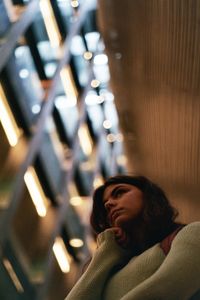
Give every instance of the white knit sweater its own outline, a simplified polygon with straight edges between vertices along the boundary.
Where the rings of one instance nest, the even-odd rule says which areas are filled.
[[[98,247],[87,270],[79,280],[65,300],[159,300],[186,300],[191,299],[200,300],[200,272],[200,222],[195,222],[186,226],[177,234],[172,243],[171,248],[167,256],[165,256],[158,243],[138,256],[134,257],[122,268],[116,272],[113,270],[122,263],[130,253],[123,249],[116,243],[114,235],[111,231],[107,230],[100,234],[97,241]],[[192,297],[195,293],[197,295]]]

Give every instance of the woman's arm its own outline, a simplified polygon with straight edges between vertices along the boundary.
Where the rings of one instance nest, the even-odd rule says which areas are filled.
[[[200,222],[195,222],[184,227],[176,236],[172,243],[171,249],[159,269],[150,277],[128,293],[120,300],[183,300],[190,299],[195,292],[200,289]]]
[[[102,294],[105,283],[113,268],[121,262],[123,262],[123,258],[127,256],[127,250],[123,249],[117,244],[114,232],[110,228],[100,234],[98,237],[97,242],[98,247],[87,269],[74,287],[68,295],[65,300],[98,300],[102,299]]]

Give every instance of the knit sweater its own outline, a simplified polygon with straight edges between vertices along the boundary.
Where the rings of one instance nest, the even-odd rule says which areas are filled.
[[[98,236],[97,243],[98,247],[88,268],[68,295],[65,300],[160,300],[177,300],[200,299],[199,295],[200,287],[200,222],[195,222],[186,226],[177,234],[172,243],[170,250],[166,257],[159,243],[150,248],[139,255],[131,258],[124,266],[120,268],[130,255],[127,250],[121,248],[115,240],[114,234],[110,230],[106,230]]]

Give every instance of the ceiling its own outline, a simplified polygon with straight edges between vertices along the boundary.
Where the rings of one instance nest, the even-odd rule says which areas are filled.
[[[120,123],[125,141],[125,150],[128,157],[128,171],[146,175],[162,186],[180,211],[180,218],[186,222],[200,219],[200,1],[177,0],[99,0],[98,20],[100,29],[103,35],[110,66],[111,82],[119,115]]]

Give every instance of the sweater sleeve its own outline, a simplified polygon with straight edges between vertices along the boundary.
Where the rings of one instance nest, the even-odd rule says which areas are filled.
[[[123,300],[161,300],[189,300],[200,288],[200,222],[194,222],[184,227],[177,235],[173,241],[169,252],[165,259],[157,271],[150,277],[120,299]]]
[[[65,299],[66,300],[98,300],[102,299],[101,297],[105,283],[110,273],[115,266],[122,262],[124,257],[127,255],[126,250],[123,249],[116,243],[114,233],[110,230],[106,230],[100,234],[97,239],[97,245],[98,247],[86,271],[85,272],[73,288]]]

